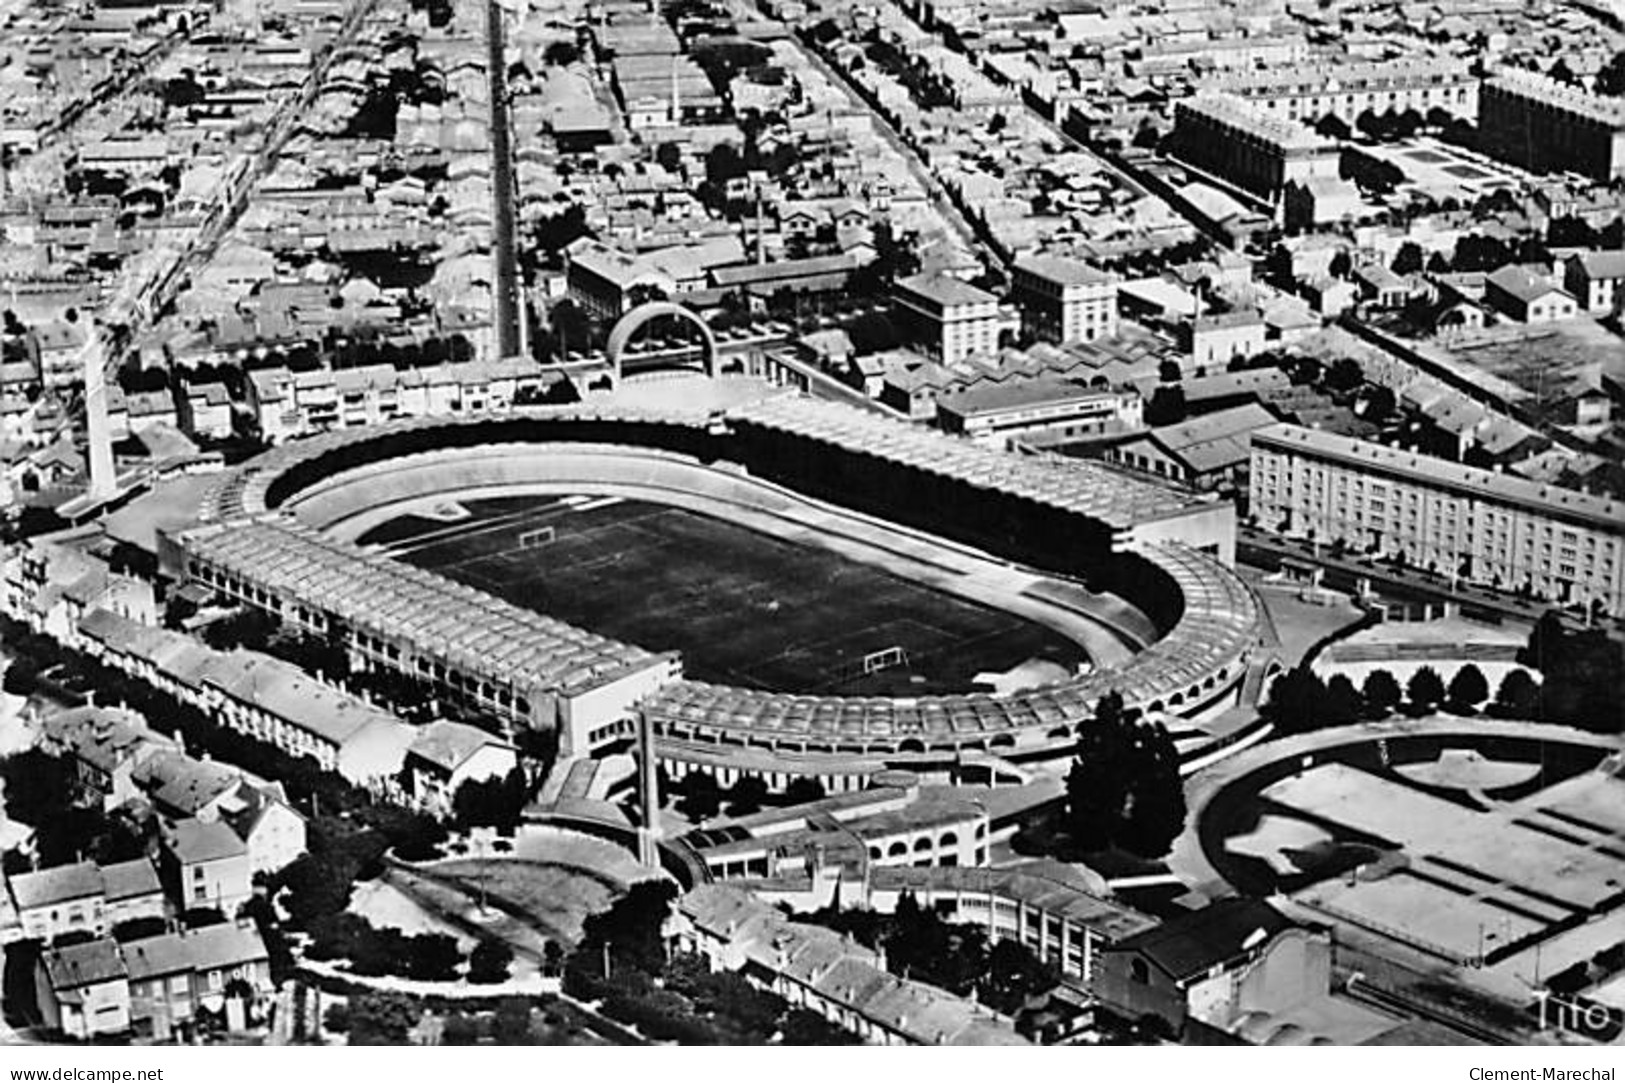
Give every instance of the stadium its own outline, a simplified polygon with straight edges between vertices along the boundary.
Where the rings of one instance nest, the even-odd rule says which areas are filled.
[[[1273,660],[1267,619],[1251,591],[1230,569],[1233,508],[1151,484],[1098,464],[993,451],[850,407],[791,394],[771,394],[706,409],[648,408],[612,397],[492,415],[410,420],[337,431],[274,449],[220,476],[208,490],[191,527],[160,538],[160,560],[170,577],[264,609],[310,633],[342,638],[360,663],[400,670],[513,726],[557,729],[565,754],[589,755],[625,744],[645,717],[667,772],[711,771],[725,784],[752,774],[780,787],[796,776],[817,778],[832,790],[854,789],[887,767],[1017,782],[1028,766],[1071,756],[1077,730],[1103,692],[1118,691],[1131,712],[1164,717],[1190,762],[1247,737],[1214,722],[1257,689]],[[616,500],[675,509],[844,556],[1067,641],[1074,666],[1009,686],[913,695],[903,682],[879,694],[871,672],[900,663],[902,648],[870,649],[843,659],[862,695],[691,678],[682,652],[638,646],[634,611],[626,638],[613,638],[524,602],[399,558],[377,540],[403,517],[441,507],[523,497]],[[518,548],[547,552],[552,526],[514,533]],[[749,645],[755,635],[743,615],[736,638]]]

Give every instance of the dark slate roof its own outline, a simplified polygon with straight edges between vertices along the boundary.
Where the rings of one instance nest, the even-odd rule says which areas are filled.
[[[1204,973],[1212,967],[1241,955],[1255,945],[1294,925],[1266,902],[1249,899],[1229,899],[1216,902],[1205,908],[1173,919],[1122,941],[1106,950],[1138,952],[1177,980],[1182,980]],[[1261,929],[1265,936],[1254,939]]]

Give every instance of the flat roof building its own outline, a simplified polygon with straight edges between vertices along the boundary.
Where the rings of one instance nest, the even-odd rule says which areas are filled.
[[[1625,99],[1596,95],[1536,73],[1505,68],[1481,84],[1479,102],[1480,146],[1495,157],[1536,172],[1577,172],[1603,182],[1625,178]]]
[[[1404,57],[1387,60],[1358,60],[1316,64],[1268,67],[1262,70],[1228,72],[1212,81],[1211,88],[1244,98],[1273,115],[1312,125],[1326,115],[1335,115],[1352,127],[1362,113],[1404,112],[1410,109],[1424,117],[1435,108],[1469,121],[1478,114],[1478,81],[1464,60],[1447,57]]]
[[[1253,432],[1250,477],[1251,512],[1266,530],[1344,544],[1354,551],[1380,554],[1457,579],[1525,593],[1565,605],[1585,605],[1614,616],[1625,615],[1625,503],[1355,439],[1285,424]]]
[[[1177,101],[1172,145],[1176,157],[1270,201],[1279,200],[1288,184],[1303,184],[1315,177],[1338,177],[1338,147],[1303,124],[1276,116],[1233,94],[1207,92]]]
[[[992,294],[946,274],[921,274],[898,280],[893,287],[893,299],[908,335],[929,355],[948,365],[954,365],[973,355],[994,353],[999,347],[1001,334],[1007,331],[1013,333],[1019,328],[1019,319]]]
[[[1023,326],[1036,338],[1051,342],[1090,340],[1115,334],[1119,325],[1117,294],[1118,278],[1079,260],[1049,255],[1035,255],[1017,259],[1012,268],[1013,299],[1021,311]]]
[[[992,446],[1004,447],[1013,438],[1040,436],[1060,441],[1083,440],[1109,432],[1138,428],[1143,424],[1143,405],[1138,393],[1093,388],[1061,378],[1040,377],[982,384],[940,397],[937,404],[938,422],[945,431],[964,436]]]

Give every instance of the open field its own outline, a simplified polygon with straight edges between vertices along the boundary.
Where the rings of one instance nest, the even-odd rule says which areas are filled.
[[[1593,380],[1599,373],[1618,378],[1625,375],[1625,343],[1606,327],[1590,319],[1575,319],[1552,325],[1527,328],[1515,325],[1500,327],[1451,346],[1455,354],[1472,365],[1521,388],[1538,402],[1549,402],[1572,392],[1577,385]]]
[[[581,935],[582,923],[588,915],[607,909],[621,892],[619,888],[574,868],[525,861],[494,859],[455,859],[432,864],[434,874],[455,880],[470,898],[484,898],[500,909],[524,914],[532,926],[545,930],[552,939],[573,944]]]
[[[1289,807],[1387,839],[1403,847],[1418,867],[1427,867],[1430,875],[1441,876],[1434,864],[1454,872],[1445,877],[1466,889],[1495,895],[1506,908],[1523,905],[1564,916],[1596,907],[1620,891],[1621,862],[1604,838],[1571,842],[1530,818],[1509,816],[1501,810],[1477,811],[1342,764],[1326,764],[1275,784],[1264,795]],[[1625,783],[1614,782],[1624,795]]]
[[[977,673],[1004,671],[1036,657],[1072,670],[1085,658],[1079,646],[1048,629],[1002,611],[980,606],[830,552],[796,545],[729,523],[672,507],[610,499],[523,497],[468,502],[471,516],[459,522],[406,516],[363,536],[362,543],[387,546],[392,555],[529,608],[649,649],[682,651],[690,677],[776,691],[906,695],[974,691]],[[908,664],[865,675],[864,656],[900,647]]]

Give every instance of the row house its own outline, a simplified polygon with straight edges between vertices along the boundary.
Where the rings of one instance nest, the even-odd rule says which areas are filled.
[[[158,874],[147,857],[102,866],[87,860],[7,877],[6,887],[14,917],[12,923],[0,928],[0,944],[26,938],[47,943],[64,934],[88,932],[100,937],[120,923],[141,918],[162,918],[166,915],[165,899]]]
[[[546,387],[548,376],[526,359],[454,362],[429,368],[399,370],[384,364],[344,370],[294,373],[282,367],[251,372],[247,385],[248,405],[257,418],[263,438],[272,443],[333,429],[380,424],[395,418],[445,416],[507,409]]]
[[[162,1040],[171,1036],[173,1026],[193,1021],[200,1009],[227,1015],[227,1020],[240,1030],[252,1007],[272,991],[268,951],[253,924],[227,923],[120,943],[106,937],[42,952],[34,974],[36,1000],[45,1029],[81,1041],[140,1029]],[[231,1001],[236,1001],[243,1013],[234,1020]]]

